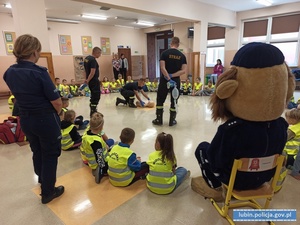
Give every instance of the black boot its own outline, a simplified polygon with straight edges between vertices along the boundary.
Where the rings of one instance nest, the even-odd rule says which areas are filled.
[[[123,103],[121,104],[127,105],[127,101],[118,97],[117,96],[116,102],[116,106],[118,106],[118,104]]]
[[[137,107],[134,103],[134,99],[129,99],[129,107],[132,108],[137,108]]]
[[[177,121],[175,120],[176,116],[176,111],[170,111],[170,113],[169,126],[173,126],[177,124]]]
[[[158,117],[151,122],[155,125],[162,125],[163,123],[163,109],[156,109],[156,115]]]
[[[91,117],[93,113],[97,112],[97,105],[90,104],[90,117]]]

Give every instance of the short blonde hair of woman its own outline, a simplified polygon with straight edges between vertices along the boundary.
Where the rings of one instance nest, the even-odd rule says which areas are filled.
[[[299,122],[300,122],[300,109],[294,108],[285,112],[285,117],[287,118],[294,119]]]
[[[90,119],[90,129],[95,130],[100,129],[98,128],[103,127],[104,121],[103,116],[104,115],[98,112],[94,112],[96,113],[93,113]]]
[[[13,53],[17,59],[17,63],[18,62],[22,60],[30,58],[30,57],[35,51],[40,52],[41,52],[41,48],[42,49],[40,41],[35,37],[29,34],[25,34],[20,36],[16,39],[14,46]]]

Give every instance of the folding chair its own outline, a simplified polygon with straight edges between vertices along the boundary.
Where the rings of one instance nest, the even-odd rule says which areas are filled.
[[[234,208],[245,207],[249,207],[257,209],[267,209],[272,198],[274,194],[276,184],[278,180],[283,163],[285,157],[277,154],[272,156],[267,157],[255,158],[247,158],[235,159],[231,173],[230,179],[228,185],[223,184],[223,186],[227,191],[226,197],[222,207],[220,207],[212,198],[210,200],[221,216],[227,219],[229,223],[233,225],[235,224],[231,217],[228,214],[228,210]],[[276,171],[271,181],[267,183],[267,182],[257,189],[253,190],[238,191],[233,189],[236,177],[237,172],[240,171],[252,173],[258,172],[265,171],[275,168],[276,166]],[[262,207],[255,199],[265,199],[265,203]],[[232,196],[238,201],[231,202]],[[273,222],[269,221],[269,224],[274,224]]]

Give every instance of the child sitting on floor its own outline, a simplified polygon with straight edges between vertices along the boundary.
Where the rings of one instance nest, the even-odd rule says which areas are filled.
[[[83,120],[83,116],[80,115],[75,118],[74,124],[77,126],[78,130],[82,130],[86,129],[89,122],[89,120]],[[64,114],[68,111],[67,107],[69,106],[69,99],[65,97],[63,97],[61,98],[62,102],[62,110],[60,114],[59,115],[61,120],[63,120],[64,116]]]
[[[74,110],[69,110],[65,112],[64,116],[64,120],[61,121],[61,134],[62,132],[61,146],[62,150],[72,150],[77,148],[81,145],[82,139],[79,133],[78,132],[76,127],[73,123],[76,115]]]
[[[157,151],[151,153],[147,162],[149,166],[149,173],[146,178],[147,178],[147,186],[149,190],[157,194],[168,194],[172,192],[182,183],[184,179],[190,177],[190,171],[188,171],[182,167],[177,167],[176,158],[173,147],[173,139],[172,135],[161,132],[157,137],[155,143],[155,150]]]
[[[104,120],[101,114],[97,112],[92,114],[90,122],[90,128],[87,133],[83,135],[82,142],[80,149],[83,162],[88,164],[88,166],[92,169],[92,173],[95,177],[95,182],[99,184],[102,178],[107,172],[107,168],[108,168],[107,164],[108,148],[103,138],[99,135],[103,128]]]
[[[300,109],[292,109],[285,112],[286,119],[289,125],[288,130],[288,135],[287,142],[283,151],[287,156],[287,168],[292,167],[296,156],[299,151],[300,141],[299,142],[300,136]]]
[[[121,133],[120,138],[121,142],[113,147],[110,152],[108,159],[108,172],[110,183],[114,186],[127,186],[133,183],[138,180],[145,178],[146,172],[148,174],[149,168],[145,161],[141,163],[141,158],[136,156],[136,154],[130,149],[130,145],[134,142],[135,134],[134,130],[130,128],[124,128]]]

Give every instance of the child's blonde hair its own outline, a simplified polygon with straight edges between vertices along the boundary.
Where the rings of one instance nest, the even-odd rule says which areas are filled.
[[[285,112],[285,117],[288,118],[298,120],[296,121],[300,122],[300,109],[294,108]]]
[[[74,110],[67,110],[64,114],[64,121],[71,122],[73,123],[75,118],[76,113],[75,112]]]
[[[93,113],[90,119],[90,129],[95,130],[101,128],[99,127],[103,127],[104,121],[103,116],[104,115],[98,112],[94,112],[96,113]]]

